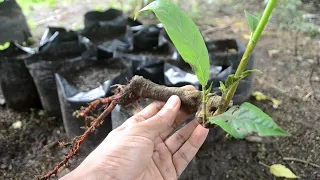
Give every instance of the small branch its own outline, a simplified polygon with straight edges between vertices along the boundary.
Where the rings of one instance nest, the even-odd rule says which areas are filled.
[[[283,157],[283,160],[288,161],[294,161],[310,165],[317,168],[320,168],[320,165],[307,161],[291,157]]]
[[[246,141],[256,143],[262,143],[263,142],[263,138],[259,136],[249,136],[245,138]]]
[[[315,91],[314,90],[313,83],[312,79],[314,74],[316,70],[320,64],[320,56],[318,56],[317,59],[316,65],[313,65],[311,69],[311,72],[309,78],[309,82],[312,92],[313,95]],[[317,100],[317,99],[316,95],[312,96]]]
[[[267,168],[270,168],[270,166],[265,164],[260,161],[259,160],[259,164]]]
[[[274,144],[278,154],[280,155],[283,160],[284,156],[280,148],[278,141],[275,141]],[[296,170],[290,163],[286,162],[285,162],[288,167],[292,170],[294,174],[298,174]]]

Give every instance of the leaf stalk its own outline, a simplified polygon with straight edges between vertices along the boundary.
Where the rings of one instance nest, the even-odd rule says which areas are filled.
[[[207,102],[207,97],[206,88],[207,87],[203,86],[202,97],[202,109],[203,119],[202,124],[205,128],[205,125],[207,121],[207,116],[206,111],[207,113],[206,108],[207,110],[206,106]]]

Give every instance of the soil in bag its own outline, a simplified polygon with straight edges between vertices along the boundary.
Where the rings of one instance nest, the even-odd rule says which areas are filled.
[[[25,61],[26,64],[33,78],[40,96],[41,102],[44,110],[48,112],[48,115],[61,116],[60,108],[55,80],[54,75],[57,69],[64,65],[66,62],[71,60],[82,55],[87,49],[91,47],[90,41],[88,39],[78,36],[76,32],[71,31],[67,31],[62,28],[49,28],[44,35],[40,43],[39,53],[32,56]]]
[[[132,76],[130,64],[120,59],[116,58],[98,59],[96,60],[79,58],[79,59],[71,61],[66,65],[59,69],[55,75],[58,88],[59,99],[61,104],[61,108],[64,125],[68,135],[71,137],[77,136],[83,134],[84,130],[80,128],[85,126],[84,118],[76,118],[73,114],[82,107],[85,107],[92,101],[103,97],[112,95],[111,90],[111,86],[115,84],[125,84]],[[86,146],[86,149],[91,150],[103,140],[112,129],[111,114],[105,119],[103,124],[93,135],[89,137],[89,140]],[[98,110],[88,115],[96,117],[101,113],[101,109],[97,108]]]
[[[24,63],[24,59],[30,56],[35,51],[27,47],[23,47],[16,43],[10,43],[10,46],[6,49],[0,52],[0,77],[1,87],[7,106],[7,107],[20,111],[27,111],[31,108],[40,108],[41,106],[37,90],[30,74]]]

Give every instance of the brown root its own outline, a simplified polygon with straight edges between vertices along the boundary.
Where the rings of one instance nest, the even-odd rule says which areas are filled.
[[[179,96],[183,106],[192,112],[197,112],[201,108],[202,100],[202,92],[197,90],[187,91],[181,88],[175,87],[168,87],[156,84],[140,76],[134,76],[131,80],[129,84],[124,86],[122,85],[117,85],[117,90],[119,93],[119,98],[116,99],[117,104],[125,106],[133,102],[139,98],[146,98],[154,100],[162,101],[166,101],[171,97],[169,96],[175,95]],[[215,94],[209,94],[209,98],[207,104],[207,108],[208,112],[214,112],[220,103],[221,97]]]
[[[114,109],[116,105],[114,101],[112,101],[109,106],[105,109],[99,117],[93,121],[90,127],[80,136],[75,137],[73,140],[72,150],[66,155],[65,159],[58,164],[53,170],[44,175],[41,179],[41,180],[45,180],[56,174],[60,168],[66,165],[71,158],[77,154],[81,145],[88,136],[92,133],[102,124],[104,120],[110,112]]]

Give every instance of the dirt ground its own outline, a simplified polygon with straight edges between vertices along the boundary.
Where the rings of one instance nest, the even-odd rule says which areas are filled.
[[[320,43],[319,39],[311,40],[307,37],[302,35],[300,37],[298,57],[293,55],[293,48],[294,40],[289,32],[281,31],[274,31],[274,27],[271,24],[261,38],[255,51],[255,68],[260,70],[264,73],[255,76],[254,91],[259,91],[268,96],[281,101],[281,105],[276,109],[272,108],[272,103],[268,101],[256,101],[251,98],[250,102],[256,105],[269,115],[283,128],[292,133],[292,137],[270,138],[263,138],[261,143],[255,143],[228,139],[223,136],[217,137],[217,133],[215,129],[211,130],[210,135],[205,144],[195,158],[183,175],[180,179],[258,179],[270,179],[275,178],[259,162],[269,165],[279,163],[284,164],[303,179],[320,179],[320,168],[311,166],[307,164],[294,161],[284,161],[283,158],[295,158],[299,160],[304,160],[318,164],[320,163],[320,115],[319,111],[320,103],[319,95],[320,81],[319,82],[320,68],[316,55],[319,55]],[[243,23],[245,23],[244,19],[225,17],[219,20],[228,26],[222,25],[214,30],[206,35],[206,39],[236,38],[246,42],[245,38],[248,31]],[[272,57],[268,56],[273,50],[279,51]]]
[[[240,140],[229,139],[219,133],[219,129],[212,129],[209,137],[200,151],[180,179],[201,179],[205,180],[216,179],[260,179],[264,180],[275,179],[264,166],[260,165],[259,162],[269,165],[277,163],[284,164],[304,180],[315,180],[320,179],[320,168],[309,164],[296,161],[286,161],[282,159],[289,157],[314,163],[320,166],[320,114],[319,110],[320,104],[320,66],[319,62],[320,40],[319,36],[315,39],[310,39],[303,34],[299,36],[299,47],[298,56],[293,56],[294,40],[290,32],[276,30],[276,24],[270,24],[260,40],[255,51],[255,67],[264,73],[255,76],[254,91],[259,91],[268,96],[275,98],[282,102],[277,109],[273,108],[272,103],[268,101],[258,101],[251,99],[251,103],[255,104],[268,114],[284,129],[291,133],[292,137],[268,138],[263,138],[261,143],[256,143]],[[55,164],[62,160],[68,149],[58,147],[57,141],[67,139],[61,120],[47,117],[40,111],[34,111],[30,113],[18,113],[0,106],[0,179],[36,179],[36,177],[53,168]],[[214,14],[216,18],[214,24],[218,27],[213,27],[209,22],[202,26],[205,32],[206,39],[236,38],[247,43],[248,28],[243,15],[233,11],[219,11]],[[75,22],[80,22],[83,13],[94,6],[92,2],[89,6],[87,0],[82,3],[76,3],[70,8],[63,4],[54,12],[39,11],[28,16],[39,21],[52,16],[58,12],[70,12],[62,18],[43,22],[33,33],[38,35],[47,24],[61,24],[69,27],[78,26]],[[60,176],[70,171],[80,163],[85,154],[77,156],[71,163],[69,167],[64,168],[59,175]],[[23,123],[20,129],[14,129],[12,125],[19,120]],[[72,21],[76,24],[68,23]],[[206,18],[205,22],[210,21]]]

